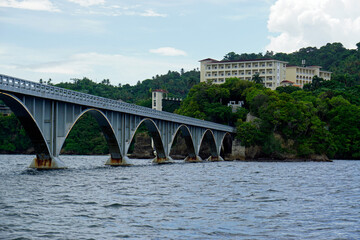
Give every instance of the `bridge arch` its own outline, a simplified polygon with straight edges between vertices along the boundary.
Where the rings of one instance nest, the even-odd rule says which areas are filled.
[[[232,142],[233,138],[231,134],[232,133],[226,132],[223,137],[221,141],[221,143],[219,147],[220,156],[224,158],[222,159],[225,159],[229,158],[232,152]]]
[[[166,159],[167,156],[166,155],[159,128],[153,120],[149,118],[145,118],[141,120],[136,127],[131,137],[127,147],[126,149],[126,153],[124,154],[127,154],[130,144],[133,140],[136,132],[142,124],[145,124],[146,127],[149,132],[151,137],[153,140],[154,146],[156,151],[156,155],[157,159]]]
[[[183,139],[184,138],[187,149],[188,158],[192,159],[196,159],[196,152],[195,150],[193,138],[191,134],[190,129],[185,125],[183,124],[179,126],[172,137],[172,138],[169,151],[170,153],[170,151],[173,146],[175,139],[178,134],[182,134]]]
[[[203,156],[201,151],[204,146],[204,144],[208,144],[208,146],[210,153],[209,159],[218,159],[219,155],[218,154],[215,137],[213,132],[209,129],[207,129],[203,134],[201,138],[200,144],[198,148],[199,155],[202,157],[205,157]]]
[[[22,101],[21,101],[15,96],[11,94],[0,92],[0,98],[12,111],[19,120],[24,128],[32,143],[34,147],[37,159],[41,161],[46,161],[51,159],[51,152],[48,144],[38,124],[33,116],[29,110]]]
[[[88,108],[79,114],[75,120],[67,131],[66,135],[61,144],[61,146],[58,150],[57,154],[59,154],[69,134],[73,128],[79,120],[84,114],[88,113],[94,117],[99,125],[105,138],[106,139],[109,150],[110,155],[112,160],[118,159],[118,160],[122,158],[122,156],[118,140],[117,139],[113,128],[109,120],[106,116],[101,110],[93,108]]]

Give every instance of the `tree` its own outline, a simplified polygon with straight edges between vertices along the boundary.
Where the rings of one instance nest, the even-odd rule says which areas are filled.
[[[255,73],[252,77],[251,81],[252,81],[258,84],[263,84],[264,82],[263,78],[259,76],[261,75],[259,73]]]

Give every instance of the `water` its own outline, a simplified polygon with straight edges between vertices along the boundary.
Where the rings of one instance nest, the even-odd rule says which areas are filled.
[[[298,163],[256,162],[213,162],[190,164],[180,163],[165,165],[152,165],[149,160],[134,160],[135,165],[131,167],[108,167],[103,165],[107,156],[61,156],[69,169],[64,170],[38,171],[27,168],[33,156],[0,155],[1,168],[0,173],[0,239],[7,239],[360,239],[360,161],[335,161],[331,163],[305,162]]]

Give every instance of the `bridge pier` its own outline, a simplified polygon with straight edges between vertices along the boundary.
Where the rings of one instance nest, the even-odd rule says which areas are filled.
[[[45,158],[37,156],[32,161],[29,167],[29,168],[42,169],[63,169],[67,168],[64,162],[62,161],[57,157],[49,157]]]
[[[191,156],[187,156],[184,160],[185,162],[192,163],[201,162],[203,161],[201,157],[200,156],[196,156],[192,157]]]
[[[152,162],[157,164],[161,164],[174,163],[174,160],[169,156],[165,157],[155,157]]]
[[[207,161],[214,162],[220,161],[224,161],[224,159],[219,155],[217,156],[210,156],[207,160]]]
[[[110,157],[106,162],[105,165],[114,166],[131,166],[132,164],[130,159],[126,156],[125,156],[121,158],[114,158]]]

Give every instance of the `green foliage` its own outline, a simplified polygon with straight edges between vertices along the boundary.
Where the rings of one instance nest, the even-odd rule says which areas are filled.
[[[264,134],[262,140],[257,142],[250,139],[246,144],[256,144],[262,146],[263,153],[269,156],[273,155],[273,151],[278,152],[284,150],[280,148],[278,142],[274,141],[273,136],[275,132],[280,135],[285,142],[292,142],[296,150],[299,157],[307,157],[312,154],[325,154],[330,157],[351,159],[360,157],[359,145],[360,141],[360,110],[358,100],[360,95],[358,86],[339,88],[339,84],[329,84],[324,88],[322,79],[317,79],[318,81],[306,91],[299,89],[295,91],[288,91],[283,88],[278,89],[274,91],[258,88],[256,86],[248,88],[244,92],[251,113],[261,119],[258,129]],[[243,130],[238,127],[238,133],[242,138],[245,134],[239,130]],[[254,135],[254,129],[249,129]]]
[[[22,153],[27,151],[31,151],[32,144],[31,141],[27,135],[21,124],[14,114],[9,115],[11,116],[6,116],[0,115],[0,124],[1,128],[0,135],[0,153]]]
[[[233,113],[231,107],[226,105],[231,101],[243,101],[244,97],[242,96],[243,90],[250,86],[254,86],[254,84],[247,81],[236,79],[238,78],[231,78],[221,85],[217,85],[203,82],[194,86],[190,91],[186,99],[182,103],[179,109],[175,111],[178,114],[224,124],[235,125],[238,116],[244,119],[244,115],[247,110],[243,110]]]
[[[170,71],[164,75],[157,75],[151,79],[147,79],[133,86],[128,84],[116,86],[111,85],[110,79],[104,79],[99,84],[87,78],[79,79],[72,79],[72,82],[68,82],[56,84],[56,86],[81,92],[103,97],[118,100],[122,100],[131,103],[136,103],[143,106],[149,106],[149,100],[151,108],[151,90],[158,89],[163,89],[169,91],[169,97],[181,98],[185,98],[191,87],[199,82],[200,78],[200,72],[194,69],[195,70],[179,73],[175,71]]]
[[[105,139],[102,133],[101,129],[95,119],[89,114],[84,114],[78,121],[71,130],[64,144],[63,153],[74,153],[83,155],[86,154],[106,154],[109,152],[107,144]]]
[[[244,122],[241,120],[239,120],[236,127],[237,131],[236,138],[241,141],[241,144],[246,147],[254,146],[260,142],[261,136],[262,135],[257,125],[253,123],[249,122]]]
[[[259,73],[256,73],[252,76],[251,81],[253,81],[255,83],[259,84],[263,84],[264,83],[264,79],[262,77],[261,78]]]

